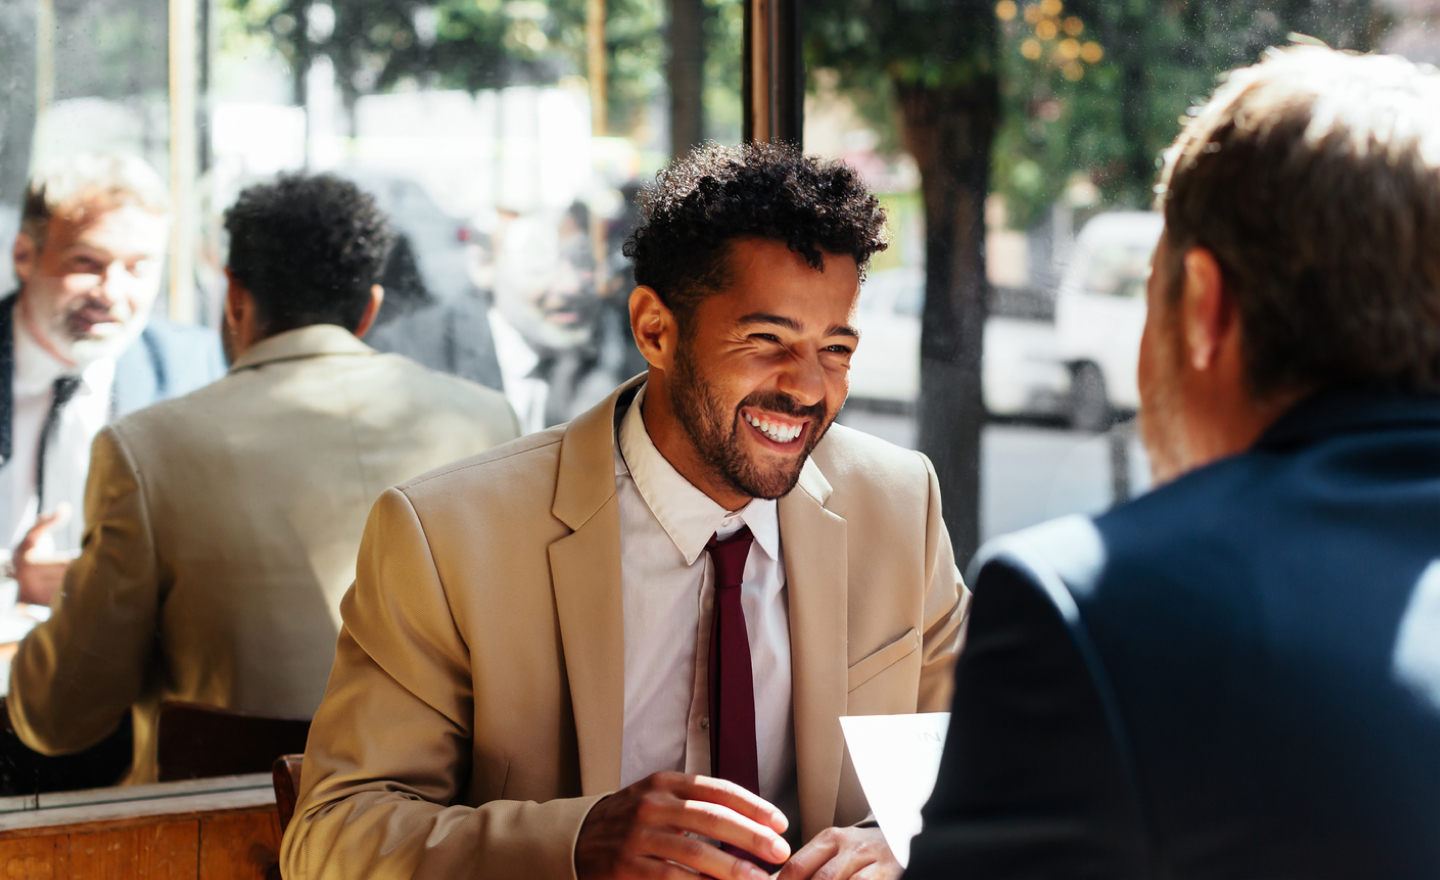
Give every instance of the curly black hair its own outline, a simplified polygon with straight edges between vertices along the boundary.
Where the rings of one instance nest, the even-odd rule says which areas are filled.
[[[840,162],[822,163],[789,145],[760,142],[734,146],[703,144],[659,174],[638,198],[643,222],[626,241],[622,252],[634,262],[635,283],[653,288],[683,327],[688,327],[695,308],[705,297],[724,289],[728,282],[728,247],[736,239],[751,237],[783,241],[815,268],[823,270],[822,252],[853,256],[863,278],[871,255],[886,248],[885,212],[854,169]]]
[[[334,323],[354,332],[362,318],[395,237],[386,218],[371,197],[351,182],[332,175],[284,174],[271,183],[249,186],[225,213],[224,224],[229,236],[228,266],[234,278],[253,295],[261,324],[270,335],[313,324]]]

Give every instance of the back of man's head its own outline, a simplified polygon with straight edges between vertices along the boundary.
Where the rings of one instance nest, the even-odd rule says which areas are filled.
[[[1379,385],[1440,393],[1440,72],[1395,57],[1361,56],[1308,46],[1276,51],[1260,64],[1233,72],[1209,103],[1199,108],[1168,155],[1157,202],[1165,215],[1171,265],[1156,267],[1177,282],[1181,256],[1193,246],[1212,251],[1242,318],[1246,382],[1256,397],[1311,387]],[[1170,283],[1170,296],[1179,297],[1179,283]]]
[[[31,237],[37,252],[44,250],[50,219],[58,216],[79,224],[94,215],[125,206],[133,205],[155,214],[166,214],[169,210],[168,190],[160,177],[144,160],[132,155],[83,153],[44,163],[30,178],[23,203],[20,232]]]
[[[228,267],[233,278],[251,294],[266,336],[314,324],[335,324],[355,332],[370,302],[394,236],[388,222],[372,198],[348,181],[329,175],[295,175],[282,175],[274,182],[247,187],[224,217],[229,239]]]

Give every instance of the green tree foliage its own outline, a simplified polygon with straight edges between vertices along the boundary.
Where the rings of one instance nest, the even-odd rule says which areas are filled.
[[[379,0],[230,0],[253,31],[270,37],[299,79],[315,58],[326,55],[334,65],[338,86],[348,106],[363,94],[415,87],[479,90],[518,85],[553,85],[565,78],[586,74],[585,0]],[[608,119],[617,131],[632,127],[653,95],[663,87],[661,73],[664,64],[663,7],[657,0],[607,0]]]
[[[1083,175],[1098,187],[1102,206],[1141,207],[1148,205],[1159,154],[1176,136],[1178,118],[1212,91],[1224,70],[1258,61],[1266,47],[1286,44],[1290,33],[1306,34],[1339,48],[1368,49],[1384,23],[1369,0],[1062,0],[1002,1],[994,8],[1002,30],[1000,54],[1003,114],[994,154],[994,188],[1006,197],[1012,225],[1026,227],[1060,196],[1075,174]]]

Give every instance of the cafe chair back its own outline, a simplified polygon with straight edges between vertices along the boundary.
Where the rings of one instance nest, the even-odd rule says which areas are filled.
[[[282,836],[294,813],[300,787],[300,778],[303,754],[288,754],[277,758],[272,767],[272,775]]]

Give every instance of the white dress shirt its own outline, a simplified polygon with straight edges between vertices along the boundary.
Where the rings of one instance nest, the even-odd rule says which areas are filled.
[[[541,360],[521,334],[496,308],[490,307],[487,316],[501,373],[504,394],[516,413],[522,435],[546,429],[546,411],[550,387],[548,382],[532,375]]]
[[[708,656],[715,573],[705,545],[716,532],[724,539],[747,524],[755,538],[746,563],[741,599],[751,651],[756,707],[756,726],[760,795],[788,812],[794,798],[795,774],[788,601],[776,501],[758,498],[731,514],[683,477],[661,454],[647,433],[641,413],[643,386],[620,422],[615,462],[620,521],[625,654],[621,786],[627,786],[654,772],[668,769],[709,776]]]
[[[53,383],[64,374],[75,375],[76,367],[65,365],[44,350],[23,327],[21,321],[15,319],[12,434],[12,456],[0,469],[0,537],[7,539],[2,549],[6,559],[37,519],[36,468],[41,430],[53,399]],[[49,531],[36,548],[42,552],[78,552],[83,529],[83,505],[92,441],[110,418],[115,361],[107,357],[79,369],[81,383],[63,410],[46,452],[46,509],[53,510],[62,502],[70,504],[69,521]]]

